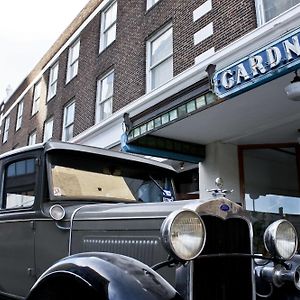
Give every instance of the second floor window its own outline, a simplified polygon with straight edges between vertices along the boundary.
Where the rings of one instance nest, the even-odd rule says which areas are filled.
[[[33,98],[32,111],[32,115],[36,114],[39,110],[39,106],[41,94],[41,81],[39,81],[39,82],[35,84],[33,94]]]
[[[44,128],[44,132],[43,141],[45,142],[52,138],[53,132],[53,118],[50,119],[45,122]]]
[[[7,142],[8,138],[9,128],[10,122],[10,118],[8,115],[5,119],[4,123],[3,138],[2,142],[4,143]]]
[[[112,71],[105,76],[101,78],[103,79],[98,80],[97,85],[97,89],[96,110],[96,122],[98,122],[105,119],[111,115],[112,113],[113,94],[114,72]]]
[[[23,111],[23,106],[24,104],[23,99],[22,101],[18,103],[17,113],[16,124],[16,131],[21,128],[22,123]]]
[[[79,51],[80,51],[80,40],[78,39],[69,49],[68,59],[67,76],[66,81],[67,83],[73,78],[77,75],[78,71]]]
[[[29,136],[28,141],[28,145],[32,145],[36,144],[37,135],[36,131],[33,131]]]
[[[59,63],[57,62],[52,68],[51,66],[49,78],[48,95],[47,100],[49,100],[55,96],[56,95],[57,85],[58,73]]]
[[[261,25],[265,23],[274,18],[285,11],[296,5],[300,3],[300,0],[256,0],[256,3],[258,24]]]
[[[109,6],[106,10],[102,12],[101,17],[101,26],[100,45],[100,52],[102,51],[112,43],[116,38],[116,30],[117,10],[117,2],[114,2],[113,4]]]
[[[169,80],[173,77],[173,32],[171,24],[169,25],[152,37],[147,43],[147,91],[150,91],[158,87],[163,84]]]
[[[75,115],[75,101],[73,101],[66,106],[65,105],[64,112],[63,126],[62,139],[63,141],[67,141],[71,139],[73,136],[74,121]]]

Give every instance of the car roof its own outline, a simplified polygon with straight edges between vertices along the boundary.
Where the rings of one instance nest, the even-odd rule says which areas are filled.
[[[47,142],[23,147],[12,150],[0,155],[0,159],[6,158],[16,154],[24,153],[36,150],[44,151],[45,153],[56,150],[71,151],[78,152],[82,152],[104,156],[119,159],[123,159],[129,161],[142,163],[166,169],[170,171],[176,172],[174,168],[166,164],[142,157],[142,156],[111,150],[104,149],[92,146],[63,142],[49,141]]]

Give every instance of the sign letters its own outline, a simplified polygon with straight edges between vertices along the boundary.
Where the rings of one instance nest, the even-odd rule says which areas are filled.
[[[269,45],[261,49],[232,65],[215,73],[213,78],[214,92],[220,98],[228,98],[241,93],[285,74],[295,69],[300,66],[300,30],[292,33]]]

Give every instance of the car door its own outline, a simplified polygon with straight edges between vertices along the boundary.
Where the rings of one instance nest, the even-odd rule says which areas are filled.
[[[34,233],[35,207],[37,187],[37,159],[34,155],[25,157],[21,156],[11,158],[2,163],[1,172],[2,176],[1,195],[0,226],[0,293],[10,294],[18,296],[26,296],[36,279],[35,272],[34,243]]]

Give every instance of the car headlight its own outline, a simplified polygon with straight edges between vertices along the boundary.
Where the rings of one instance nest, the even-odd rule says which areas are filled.
[[[204,224],[200,216],[195,212],[191,210],[180,210],[172,213],[166,218],[161,227],[161,232],[163,244],[164,246],[171,255],[178,260],[188,261],[193,259],[197,257],[201,252],[204,246],[206,237],[206,232]]]
[[[269,225],[264,234],[264,243],[266,248],[271,255],[277,258],[287,260],[292,258],[295,254],[297,250],[298,246],[298,238],[296,230],[292,224],[286,220],[283,219],[276,221],[270,225]]]

